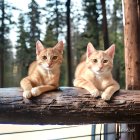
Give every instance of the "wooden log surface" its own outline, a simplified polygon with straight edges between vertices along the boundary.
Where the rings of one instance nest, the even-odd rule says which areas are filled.
[[[56,91],[52,91],[33,98],[29,100],[22,97],[22,90],[19,88],[0,88],[0,123],[19,124],[63,124],[67,125],[72,124],[82,124],[103,123],[114,123],[118,122],[125,123],[140,123],[140,91],[120,90],[119,92],[115,93],[110,102],[106,102],[101,99],[100,98],[96,99],[92,96],[85,90],[72,87],[60,87],[60,89]]]

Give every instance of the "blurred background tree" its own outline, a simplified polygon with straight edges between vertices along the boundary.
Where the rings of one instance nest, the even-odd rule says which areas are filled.
[[[40,40],[41,28],[40,30],[41,22],[41,15],[40,8],[38,4],[35,0],[31,0],[31,1],[28,6],[29,12],[25,14],[27,14],[28,23],[27,28],[28,33],[27,31],[28,35],[28,49],[30,56],[30,58],[28,58],[29,63],[30,63],[36,59],[34,59],[36,55],[34,52],[35,52],[35,42],[38,40]]]
[[[29,56],[30,58],[28,47],[28,32],[26,31],[25,24],[25,18],[23,14],[20,14],[18,20],[17,31],[17,35],[16,50],[17,50],[16,53],[16,63],[18,70],[17,68],[18,72],[18,77],[17,81],[18,81],[27,74],[27,70],[29,63]]]
[[[10,86],[12,82],[13,81],[9,79],[13,79],[13,66],[14,58],[12,50],[12,44],[10,39],[9,38],[10,29],[12,28],[15,23],[12,19],[12,11],[18,10],[17,8],[11,5],[6,1],[5,0],[1,0],[0,3],[0,34],[0,87]],[[8,79],[10,80],[7,80]]]
[[[82,55],[85,53],[88,42],[92,42],[94,46],[98,49],[105,49],[109,47],[112,43],[116,43],[116,52],[114,64],[114,68],[113,72],[114,76],[121,85],[121,87],[124,87],[124,66],[123,41],[122,4],[120,0],[82,0],[78,1],[72,0],[47,0],[43,7],[40,6],[40,1],[34,0],[29,1],[28,6],[28,11],[24,11],[20,10],[18,20],[14,26],[12,20],[13,9],[6,5],[11,5],[8,1],[0,0],[0,6],[3,7],[4,5],[4,13],[1,7],[0,14],[0,44],[0,82],[0,86],[6,86],[4,87],[13,86],[19,86],[19,82],[21,78],[25,76],[30,63],[35,59],[35,44],[37,40],[41,40],[45,47],[53,47],[58,41],[63,40],[65,44],[64,59],[61,69],[61,77],[60,86],[68,86],[72,83],[74,76],[74,72],[77,65],[80,61]],[[11,44],[12,38],[7,37],[9,36],[11,30],[11,26],[16,28],[17,32],[17,37],[16,41],[14,45]],[[71,15],[68,18],[68,8]],[[16,51],[12,52],[14,47]],[[7,12],[9,8],[10,12]],[[70,3],[70,5],[67,4]]]

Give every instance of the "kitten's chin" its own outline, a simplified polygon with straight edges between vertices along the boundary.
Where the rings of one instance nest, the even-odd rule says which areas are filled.
[[[55,69],[57,69],[58,65],[50,65],[52,66],[44,65],[43,64],[39,66],[41,67],[41,68],[46,71],[51,71]]]
[[[106,71],[100,70],[98,71],[92,70],[93,73],[97,75],[106,75],[110,73],[110,71]]]
[[[93,71],[96,75],[101,75],[105,73],[101,71]]]
[[[106,72],[102,70],[99,70],[91,69],[92,72],[97,75],[101,75],[106,74]]]
[[[53,67],[43,67],[43,69],[49,71],[53,69]]]
[[[47,66],[41,65],[42,69],[49,71],[53,69],[53,67],[49,67]]]

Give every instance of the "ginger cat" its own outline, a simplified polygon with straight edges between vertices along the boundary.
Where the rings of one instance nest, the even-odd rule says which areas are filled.
[[[76,69],[75,75],[74,86],[76,87],[83,88],[89,91],[91,95],[92,95],[95,97],[102,96],[100,97],[104,100],[110,100],[110,99],[115,92],[120,89],[120,87],[118,83],[113,79],[111,71],[112,71],[113,65],[113,61],[115,50],[115,46],[114,44],[110,46],[107,50],[103,51],[99,50],[96,50],[91,43],[88,43],[87,48],[86,57],[86,61],[84,61],[79,64]]]
[[[53,48],[44,48],[44,47],[40,41],[37,41],[36,44],[36,61],[33,62],[30,66],[28,72],[28,76],[22,79],[20,83],[21,86],[24,91],[23,92],[23,97],[27,98],[31,98],[33,96],[38,96],[43,93],[47,91],[50,91],[58,88],[59,84],[60,68],[63,58],[63,42],[61,41],[56,44]]]

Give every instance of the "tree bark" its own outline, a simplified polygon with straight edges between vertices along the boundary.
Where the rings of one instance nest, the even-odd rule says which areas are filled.
[[[126,89],[130,89],[131,90],[136,89],[140,89],[140,53],[139,55],[140,49],[140,37],[139,39],[140,31],[140,21],[139,23],[140,17],[139,19],[140,3],[139,5],[140,0],[134,0],[136,1],[130,0],[124,0],[124,15],[125,21],[124,34],[125,52],[125,68],[126,80]],[[132,134],[131,132],[128,138],[131,140],[139,140],[140,138],[140,134],[139,132],[140,128],[140,124],[132,124],[127,126],[131,130],[133,127],[135,131]],[[136,123],[138,123],[137,121]]]
[[[99,98],[100,99],[96,99],[87,92],[86,90],[72,87],[71,88],[65,87],[67,88],[61,88],[57,91],[52,91],[41,95],[35,98],[29,100],[22,97],[22,90],[19,88],[0,88],[0,123],[34,124],[63,124],[67,125],[72,124],[76,125],[77,124],[83,124],[104,123],[114,123],[118,122],[125,123],[131,123],[140,122],[140,91],[135,91],[121,90],[113,96],[110,102],[105,102]]]
[[[139,35],[139,28],[140,28],[138,20],[138,10],[137,1],[129,0],[124,0],[124,16],[125,20],[124,33],[125,53],[125,64],[126,72],[125,70],[126,80],[126,89],[140,89],[140,58],[139,51],[140,53]]]

